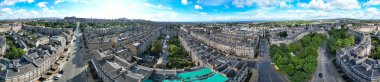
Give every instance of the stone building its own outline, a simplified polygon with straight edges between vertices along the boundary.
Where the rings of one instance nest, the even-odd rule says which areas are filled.
[[[186,52],[188,52],[197,66],[189,68],[181,69],[168,69],[152,68],[138,65],[136,61],[131,60],[137,56],[139,52],[143,52],[147,50],[153,41],[157,38],[160,33],[152,33],[146,32],[149,34],[144,36],[144,33],[139,36],[122,38],[118,38],[117,44],[121,44],[125,42],[124,40],[130,40],[135,42],[127,43],[130,45],[121,45],[116,47],[102,48],[97,48],[93,49],[91,63],[91,67],[95,69],[97,75],[105,82],[137,82],[152,81],[156,82],[167,81],[203,81],[209,79],[215,79],[215,75],[216,76],[224,81],[233,82],[239,82],[244,81],[247,77],[248,73],[247,62],[242,61],[234,59],[229,59],[224,57],[224,53],[217,52],[216,50],[210,47],[205,47],[207,46],[199,41],[193,40],[189,34],[183,36],[183,32],[178,34],[181,43],[184,47]],[[180,75],[194,72],[198,71],[208,71],[204,74],[196,75],[193,77],[184,78]],[[133,36],[136,34],[132,32],[132,33],[125,36]]]
[[[371,37],[367,34],[366,34],[359,32],[353,32],[356,38],[358,38],[359,42],[354,45],[350,47],[341,49],[342,50],[337,50],[336,60],[338,64],[342,69],[345,74],[353,81],[364,82],[376,82],[380,81],[380,72],[379,70],[380,68],[379,63],[380,65],[380,60],[375,60],[371,58],[367,57],[370,55],[371,47],[372,47],[371,42]]]
[[[1,58],[0,61],[0,66],[7,66],[1,68],[5,68],[0,71],[0,78],[5,82],[26,82],[34,79],[37,78],[47,70],[48,70],[50,66],[54,64],[52,62],[56,61],[63,52],[64,48],[67,45],[60,45],[64,43],[59,44],[55,43],[50,43],[52,44],[46,44],[39,47],[33,50],[29,50],[28,55],[24,55],[23,57],[19,59],[11,60],[5,58]]]
[[[205,29],[191,29],[193,30],[189,31],[190,35],[195,38],[201,41],[207,45],[220,51],[227,54],[227,55],[236,56],[247,58],[254,58],[256,49],[258,44],[259,38],[256,34],[239,34],[235,33],[233,34],[221,33],[210,30],[211,31],[202,31]],[[208,32],[214,32],[212,33],[206,33]]]
[[[223,53],[218,52],[218,50],[214,49],[211,47],[206,46],[206,44],[199,41],[192,37],[190,34],[186,33],[180,33],[179,36],[180,34],[179,38],[181,43],[184,47],[185,51],[189,54],[193,61],[197,66],[201,66],[208,67],[229,78],[228,82],[229,81],[236,82],[240,82],[245,80],[246,79],[247,79],[248,70],[247,66],[247,62],[231,59],[224,57]]]
[[[5,36],[0,35],[0,57],[3,57],[5,54],[7,46],[6,41],[6,40]]]

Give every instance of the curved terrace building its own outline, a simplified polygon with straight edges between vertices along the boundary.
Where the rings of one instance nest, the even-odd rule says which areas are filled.
[[[371,45],[371,37],[368,35],[363,33],[357,32],[353,32],[355,36],[358,40],[361,40],[358,43],[350,47],[339,50],[337,50],[337,54],[336,56],[337,60],[336,60],[339,65],[347,76],[354,81],[363,82],[376,82],[380,81],[380,60],[375,60],[371,58],[368,58],[372,46]]]

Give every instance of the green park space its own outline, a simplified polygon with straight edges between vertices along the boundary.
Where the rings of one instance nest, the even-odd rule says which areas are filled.
[[[175,37],[169,37],[171,38],[167,41],[167,45],[169,49],[168,52],[169,52],[169,56],[167,60],[167,68],[171,69],[173,68],[182,69],[180,68],[190,67],[194,66],[194,65],[190,58],[188,58],[188,53],[186,53],[184,49],[181,45],[179,40],[177,36],[173,36]],[[163,41],[164,37],[163,36],[159,36],[157,40],[152,43],[152,47],[150,49],[149,53],[156,57],[159,57],[161,52],[163,49],[163,47],[161,43]]]
[[[186,67],[190,67],[194,66],[194,63],[190,60],[192,59],[188,58],[189,54],[187,53],[186,52],[182,46],[181,45],[179,40],[177,36],[173,36],[175,37],[171,37],[167,42],[167,43],[169,47],[169,56],[167,60],[168,61],[167,66],[169,68],[178,68],[178,69]]]
[[[327,40],[326,45],[328,53],[333,54],[335,54],[337,49],[345,48],[353,45],[354,43],[355,45],[355,38],[353,34],[348,34],[347,31],[349,29],[333,29],[329,31],[330,38],[331,39]]]
[[[374,37],[372,37],[371,40],[372,46],[373,44],[374,49],[371,50],[369,57],[378,60],[376,59],[380,59],[380,40]]]
[[[306,35],[301,39],[288,45],[283,44],[277,45],[271,45],[270,50],[271,57],[272,57],[273,64],[279,68],[278,70],[288,75],[291,82],[304,82],[308,81],[315,70],[317,65],[318,49],[327,38],[325,34],[311,33],[307,35]]]

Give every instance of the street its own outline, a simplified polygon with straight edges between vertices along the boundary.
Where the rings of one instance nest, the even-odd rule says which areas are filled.
[[[271,60],[269,55],[269,51],[268,42],[264,40],[265,41],[260,42],[262,46],[261,47],[263,53],[263,57],[260,61],[259,66],[259,77],[258,82],[289,82],[289,80],[283,75],[278,71],[275,69],[274,68],[272,64],[271,65]]]
[[[79,47],[81,43],[80,42],[81,38],[80,40],[82,34],[80,33],[81,31],[79,29],[79,22],[76,29],[74,32],[74,36],[76,41],[71,43],[73,44],[71,46],[70,44],[69,50],[68,50],[71,54],[66,63],[62,69],[64,72],[59,80],[54,81],[57,82],[87,82],[86,80],[86,76],[84,72],[87,66],[85,66],[85,62],[83,60],[83,54],[80,48]]]
[[[334,66],[333,66],[331,62],[332,62],[332,58],[329,59],[327,56],[327,55],[331,55],[327,53],[326,47],[326,43],[324,42],[320,48],[318,50],[318,62],[317,67],[314,73],[311,81],[314,82],[341,82],[343,81],[341,77]],[[319,77],[319,73],[323,74],[322,75],[322,77]]]

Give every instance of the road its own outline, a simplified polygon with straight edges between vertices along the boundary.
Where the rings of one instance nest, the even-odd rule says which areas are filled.
[[[330,55],[325,51],[327,51],[326,49],[326,45],[324,42],[323,44],[318,50],[318,62],[316,70],[314,73],[311,81],[314,82],[342,82],[343,80],[341,76],[339,74],[336,69],[332,64],[332,58],[330,58],[326,55]],[[324,76],[320,77],[319,77],[319,73],[320,73]]]
[[[259,77],[258,82],[289,82],[289,80],[283,75],[278,71],[275,69],[274,68],[272,64],[271,65],[271,60],[269,54],[269,46],[267,41],[262,41],[260,45],[262,45],[261,48],[264,55],[260,61],[259,62]]]
[[[79,22],[75,31],[74,30],[74,35],[76,39],[76,41],[71,43],[73,44],[71,45],[70,46],[68,51],[72,53],[68,59],[69,59],[66,63],[62,69],[64,72],[61,78],[60,79],[55,81],[56,82],[86,82],[86,76],[84,72],[87,66],[85,66],[85,62],[83,60],[83,54],[79,46],[81,46],[81,44],[80,40],[82,34],[80,30],[79,29]]]

